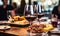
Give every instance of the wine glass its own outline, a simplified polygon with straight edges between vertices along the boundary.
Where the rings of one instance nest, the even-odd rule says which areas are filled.
[[[11,16],[11,10],[8,10],[7,13],[7,20],[8,18],[7,22],[8,22],[7,25],[10,25],[8,23],[11,23],[13,20]]]
[[[9,10],[8,9],[7,14],[8,21],[13,22],[14,20],[12,17],[11,12],[13,11]]]
[[[9,19],[11,16],[11,11],[9,9],[7,12],[7,18]]]
[[[24,9],[24,15],[27,20],[28,20],[30,25],[32,25],[33,21],[37,18],[37,12],[33,10],[33,6],[31,5],[26,5]],[[32,32],[30,30],[29,34],[30,36]]]
[[[29,21],[30,25],[31,25],[34,20],[36,19],[37,15],[36,11],[35,13],[34,13],[32,5],[27,5],[29,6],[26,5],[24,9],[24,14],[25,18]]]
[[[38,19],[40,25],[40,19],[45,15],[42,13],[38,13]]]

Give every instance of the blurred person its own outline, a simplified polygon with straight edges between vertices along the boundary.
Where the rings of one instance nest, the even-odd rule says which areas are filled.
[[[56,18],[60,19],[60,0],[59,0],[59,4],[53,8],[52,14],[52,18]]]
[[[60,0],[59,0],[59,4],[53,8],[51,20],[52,18],[51,22],[52,21],[53,28],[54,26],[55,28],[59,26],[56,25],[58,25],[58,21],[60,21]]]
[[[25,4],[26,6],[25,0],[21,0],[21,5],[17,8],[16,13],[17,11],[17,15],[23,16],[24,12]]]
[[[15,10],[17,8],[17,4],[14,2],[13,1],[12,6]]]
[[[14,8],[10,5],[6,4],[8,3],[8,0],[0,0],[4,3],[2,4],[4,5],[0,6],[0,20],[8,20],[7,15],[7,11],[11,10],[9,11],[11,11],[11,16],[14,17],[15,16],[15,12],[13,10]]]
[[[16,14],[17,5],[14,1],[12,4],[12,7],[15,9],[13,9]]]

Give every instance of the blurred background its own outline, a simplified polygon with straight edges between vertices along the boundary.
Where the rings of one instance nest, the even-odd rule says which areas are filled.
[[[39,9],[38,12],[44,13],[44,14],[47,14],[45,16],[49,16],[49,14],[51,14],[52,11],[53,10],[54,6],[57,6],[58,5],[58,2],[59,0],[24,0],[26,4],[25,5],[39,5]],[[24,3],[24,2],[21,2],[22,0],[8,0],[8,4],[16,3],[17,6],[17,8],[21,6],[21,3]],[[3,5],[2,1],[0,0],[0,5]],[[24,4],[23,4],[24,5]]]

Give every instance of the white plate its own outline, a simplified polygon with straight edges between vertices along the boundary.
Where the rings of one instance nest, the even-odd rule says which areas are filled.
[[[9,23],[11,22],[5,21],[0,21],[0,23]]]
[[[50,19],[47,17],[43,17],[39,20],[46,19]]]
[[[11,23],[8,24],[17,25],[28,25],[30,23],[23,24]]]
[[[0,30],[8,29],[12,27],[5,25],[0,25]]]

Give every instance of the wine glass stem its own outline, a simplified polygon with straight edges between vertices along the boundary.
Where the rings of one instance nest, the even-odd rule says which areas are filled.
[[[40,21],[38,17],[38,21],[40,25]]]
[[[30,20],[30,25],[31,27],[32,23]]]
[[[39,23],[40,25],[40,20]]]
[[[32,21],[29,21],[31,27],[32,24]],[[31,36],[31,30],[29,35],[30,36]]]

